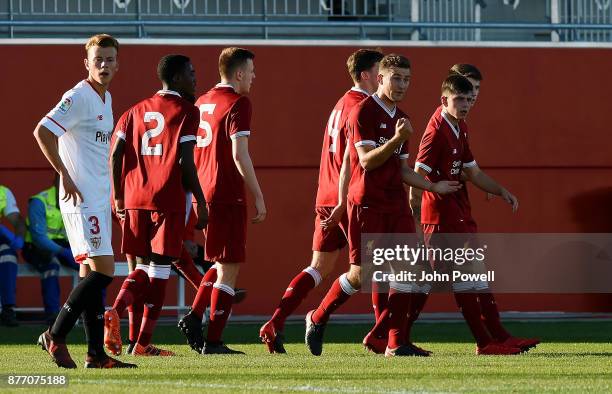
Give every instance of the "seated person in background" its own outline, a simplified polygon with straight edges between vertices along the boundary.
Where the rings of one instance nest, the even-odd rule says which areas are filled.
[[[60,292],[59,273],[61,264],[78,272],[79,267],[73,258],[59,207],[59,175],[55,174],[54,185],[29,198],[27,224],[28,230],[23,251],[23,258],[41,274],[41,288],[45,311],[45,319],[49,326],[53,323],[60,309]]]
[[[24,221],[20,214],[14,195],[7,187],[0,185],[0,219],[6,219],[13,228],[14,232],[3,224],[0,224],[0,301],[2,305],[2,311],[0,314],[0,324],[11,327],[17,326],[18,323],[14,309],[16,298],[17,258],[17,251],[23,247],[25,233],[26,229]]]

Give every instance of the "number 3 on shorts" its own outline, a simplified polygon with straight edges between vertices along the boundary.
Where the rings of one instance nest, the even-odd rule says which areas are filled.
[[[90,234],[96,235],[100,233],[99,218],[98,220],[97,216],[90,216],[88,219],[88,220],[91,224]]]

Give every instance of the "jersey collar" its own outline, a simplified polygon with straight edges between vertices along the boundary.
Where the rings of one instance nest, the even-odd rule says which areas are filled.
[[[351,91],[359,92],[365,94],[367,96],[371,96],[369,95],[371,94],[366,91],[360,88],[356,87],[351,87]]]
[[[180,97],[182,96],[177,92],[172,90],[163,89],[156,92],[158,93],[155,94],[164,95],[174,95]]]
[[[444,118],[447,123],[451,128],[457,139],[458,138],[460,137],[460,130],[459,130],[456,128],[455,127],[449,119],[447,114],[445,110],[442,110],[441,113],[442,117]]]
[[[235,91],[235,89],[231,84],[223,83],[217,83],[215,86],[215,88],[229,88]]]
[[[388,108],[376,94],[371,95],[371,96],[374,100],[376,102],[380,105],[382,109],[384,109],[387,114],[392,118],[394,118],[396,114],[397,106],[394,106],[392,110],[389,110]]]

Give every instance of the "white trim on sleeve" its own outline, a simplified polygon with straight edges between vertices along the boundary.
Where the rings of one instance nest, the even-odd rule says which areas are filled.
[[[51,118],[52,117],[47,116],[43,117],[39,123],[39,124],[45,127],[58,137],[61,137],[66,131],[64,127],[56,121]]]
[[[476,161],[474,160],[468,163],[463,163],[463,168],[469,168],[476,167],[477,165]]]
[[[376,144],[375,141],[369,140],[362,140],[357,142],[353,145],[356,147],[367,146],[374,146],[375,148]]]
[[[120,130],[116,132],[116,134],[117,138],[118,138],[125,141],[126,139],[126,133],[124,131]]]
[[[398,156],[400,157],[398,158],[403,159],[407,159],[409,158],[409,154],[402,154]]]
[[[179,140],[179,143],[189,142],[192,141],[196,141],[196,136],[194,135],[183,135],[185,136],[181,136]]]
[[[246,137],[250,136],[250,131],[240,131],[231,135],[230,137],[232,140],[236,140],[239,137]]]
[[[414,166],[422,169],[429,173],[433,172],[432,171],[432,168],[423,163],[419,162],[416,162]]]

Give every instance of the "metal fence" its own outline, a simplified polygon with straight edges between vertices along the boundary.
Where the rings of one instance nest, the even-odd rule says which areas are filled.
[[[612,0],[462,0],[0,0],[0,36],[13,37],[68,37],[81,36],[102,30],[125,37],[262,38],[347,39],[389,39],[448,41],[515,40],[612,42]],[[529,22],[520,21],[519,16],[528,16]]]

